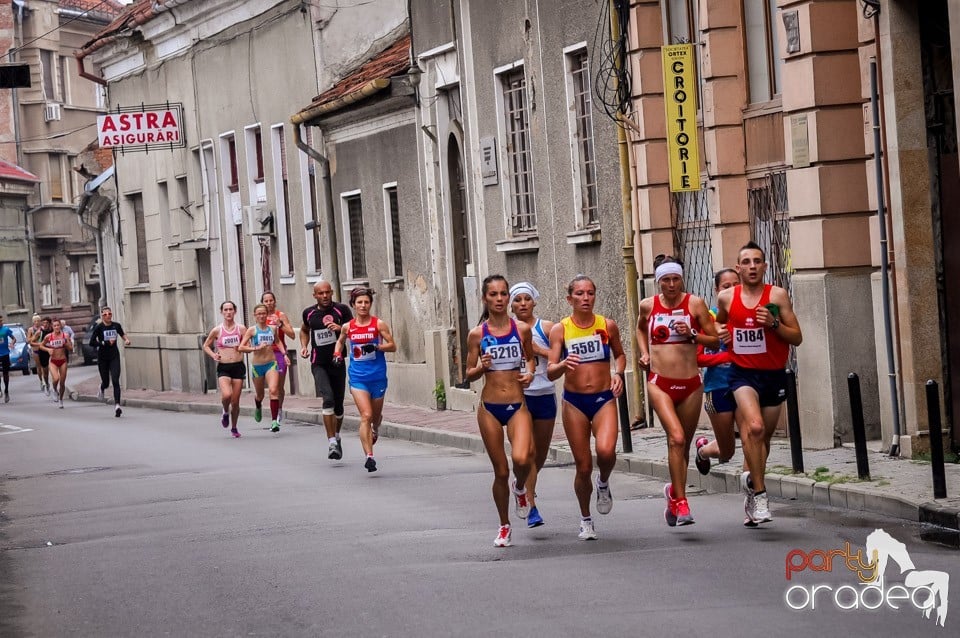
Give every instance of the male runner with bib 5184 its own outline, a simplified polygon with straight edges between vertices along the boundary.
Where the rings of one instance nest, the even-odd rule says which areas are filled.
[[[735,417],[739,427],[744,455],[748,469],[741,477],[741,486],[746,495],[744,506],[746,517],[744,524],[749,527],[772,520],[764,480],[769,444],[782,410],[782,404],[786,397],[786,367],[790,346],[798,346],[802,341],[802,333],[787,291],[780,287],[763,283],[767,266],[763,250],[755,242],[749,242],[739,250],[737,267],[741,283],[718,294],[717,324],[727,324],[718,334],[729,347],[733,364],[729,378],[729,386],[735,397]]]

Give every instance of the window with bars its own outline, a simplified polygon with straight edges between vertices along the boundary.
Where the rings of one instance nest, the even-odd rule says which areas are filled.
[[[504,146],[506,154],[508,177],[510,216],[510,230],[515,233],[524,233],[535,232],[537,228],[533,184],[533,169],[526,81],[523,67],[519,66],[500,75],[506,141]]]
[[[60,55],[62,56],[58,56],[57,75],[57,79],[58,99],[64,103],[68,103],[67,64],[67,57]]]
[[[294,260],[290,203],[286,145],[283,125],[274,125],[271,130],[276,151],[279,156],[274,163],[274,177],[280,188],[279,196],[282,207],[281,216],[284,222],[283,229],[281,257],[283,270],[282,274],[286,276],[294,275]]]
[[[262,144],[262,138],[261,129],[257,128],[254,133],[255,167],[255,171],[254,182],[260,182],[264,181],[264,168]]]
[[[317,225],[316,229],[308,230],[308,240],[313,246],[312,256],[311,273],[321,273],[321,258],[319,204],[318,204],[316,165],[313,159],[304,154],[306,165],[306,181],[309,192],[309,205],[310,219]],[[312,127],[304,127],[304,138],[308,146],[313,147],[313,140]]]
[[[5,305],[14,305],[18,308],[23,308],[25,304],[23,268],[25,262],[0,262],[0,297]]]
[[[351,268],[349,279],[359,279],[366,278],[367,274],[366,266],[361,198],[360,192],[342,195],[343,208],[349,240],[349,249],[348,262]]]
[[[238,172],[237,159],[236,142],[234,137],[228,138],[227,147],[229,160],[230,180],[227,186],[230,192],[237,192],[239,188]]]
[[[131,194],[128,198],[133,211],[137,257],[137,284],[149,284],[149,270],[147,254],[147,243],[145,225],[143,201],[141,193]]]
[[[387,240],[389,273],[391,277],[403,277],[403,266],[401,242],[398,196],[396,184],[389,184],[384,186],[384,199],[386,218],[386,226],[388,230]]]
[[[569,86],[574,108],[569,111],[572,120],[571,124],[573,159],[576,172],[574,176],[575,193],[579,194],[578,215],[577,224],[581,227],[599,225],[597,175],[594,145],[591,90],[592,86],[588,63],[588,55],[586,50],[581,49],[567,54],[567,67],[569,75]]]

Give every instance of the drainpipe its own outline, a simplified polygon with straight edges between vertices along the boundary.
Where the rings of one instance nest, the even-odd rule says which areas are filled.
[[[76,57],[79,76],[104,86],[108,85],[107,80],[102,77],[87,72],[84,65],[84,58],[77,55]]]
[[[875,175],[877,195],[878,219],[881,260],[882,306],[889,386],[894,430],[889,453],[891,457],[899,456],[901,429],[899,414],[899,406],[896,365],[893,348],[893,334],[891,322],[891,300],[890,296],[888,242],[883,182],[883,166],[881,162],[881,137],[880,126],[877,60],[872,58],[870,66],[871,102],[872,109]]]
[[[298,148],[320,164],[322,168],[322,180],[325,192],[326,221],[328,232],[329,275],[328,279],[339,297],[340,293],[340,283],[339,268],[336,249],[337,240],[331,178],[328,158],[315,149],[311,147],[302,139],[300,125],[303,120],[298,117],[302,114],[297,114],[292,118],[295,144]]]
[[[634,236],[630,171],[629,143],[624,125],[620,123],[617,127],[617,135],[619,154],[622,219],[624,240],[622,255],[624,267],[628,315],[631,325],[623,327],[628,329],[630,337],[633,383],[632,391],[639,414],[646,413],[641,407],[645,398],[641,381],[643,377],[636,354],[638,350],[637,335],[633,324],[639,315],[639,302],[637,292],[638,275],[634,253]],[[610,0],[610,18],[611,40],[615,42],[621,37],[621,29],[618,11],[614,0]],[[624,61],[617,52],[615,63],[618,68],[622,67]],[[626,115],[618,113],[620,119],[625,121]]]
[[[106,270],[104,266],[100,222],[99,215],[96,226],[87,223],[83,215],[91,197],[90,192],[85,192],[82,197],[77,209],[78,220],[81,226],[93,232],[96,241],[97,261],[99,269],[99,294],[98,307],[109,305],[106,297],[105,278]],[[89,184],[84,186],[87,191]]]

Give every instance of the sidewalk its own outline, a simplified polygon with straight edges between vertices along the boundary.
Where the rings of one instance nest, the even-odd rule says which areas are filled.
[[[960,464],[948,463],[946,467],[947,499],[934,501],[931,468],[928,462],[889,458],[879,451],[880,441],[868,443],[871,481],[858,480],[854,449],[850,446],[826,450],[804,450],[803,458],[806,475],[793,475],[789,442],[776,438],[771,445],[766,482],[768,492],[775,497],[879,514],[936,525],[944,529],[929,528],[935,540],[960,547]],[[482,453],[484,449],[473,413],[454,411],[435,411],[424,408],[387,403],[384,408],[384,420],[379,436],[462,449]],[[666,436],[660,428],[632,431],[633,453],[619,453],[616,469],[669,480],[666,452]],[[199,413],[219,414],[221,410],[218,393],[163,392],[150,390],[125,390],[122,403],[127,406]],[[688,474],[688,486],[710,492],[737,493],[743,457],[738,444],[734,458],[726,464],[713,466],[708,476],[701,476],[693,466]],[[310,397],[290,396],[285,399],[286,419],[318,425],[322,423],[318,399]],[[549,458],[558,463],[566,464],[574,462],[561,427],[557,425]],[[82,401],[96,401],[99,379],[91,378],[70,388],[71,398]],[[358,411],[349,401],[345,407],[345,428],[358,428]],[[253,410],[252,394],[245,391],[240,414],[249,418]],[[703,432],[712,439],[712,432]]]

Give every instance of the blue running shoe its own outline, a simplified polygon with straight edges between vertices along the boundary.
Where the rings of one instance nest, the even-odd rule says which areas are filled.
[[[533,528],[538,527],[544,525],[544,522],[536,506],[533,506],[530,511],[526,520],[529,528]]]

